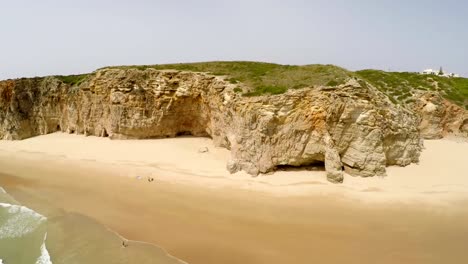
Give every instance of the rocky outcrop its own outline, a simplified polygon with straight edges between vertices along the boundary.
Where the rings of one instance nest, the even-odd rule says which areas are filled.
[[[417,161],[421,150],[418,121],[414,114],[390,102],[387,97],[365,82],[352,79],[344,85],[333,87],[314,87],[297,90],[290,90],[284,94],[254,97],[246,97],[233,91],[236,85],[227,82],[222,78],[203,73],[172,71],[125,69],[104,69],[96,72],[78,86],[70,86],[53,77],[12,80],[0,82],[0,139],[20,139],[58,131],[122,139],[173,137],[180,135],[210,136],[216,145],[231,149],[231,158],[226,166],[231,173],[243,170],[254,175],[271,171],[281,166],[304,166],[318,163],[324,165],[330,182],[343,182],[343,170],[353,175],[368,176],[385,175],[385,167],[389,165],[404,166]]]
[[[468,111],[458,106],[443,98],[440,94],[433,92],[427,92],[416,96],[416,102],[413,106],[413,109],[417,114],[419,118],[419,128],[421,132],[421,136],[426,139],[437,139],[442,138],[448,135],[468,136]]]
[[[253,98],[236,101],[235,123],[237,124],[228,136],[233,158],[228,167],[232,171],[244,170],[252,174],[267,172],[279,165],[301,166],[324,161],[330,181],[342,182],[342,168],[351,174],[363,176],[385,175],[385,165],[407,165],[418,160],[420,145],[416,122],[410,113],[391,104],[386,97],[374,89],[362,85],[355,81],[351,81],[345,85],[330,88],[294,90],[282,95]]]

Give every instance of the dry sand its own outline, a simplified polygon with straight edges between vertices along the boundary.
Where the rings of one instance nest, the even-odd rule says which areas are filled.
[[[468,175],[464,167],[468,162],[468,143],[445,140],[424,142],[427,148],[422,156],[420,164],[401,168],[390,168],[386,178],[358,178],[346,176],[344,185],[334,185],[327,182],[323,171],[286,171],[254,178],[242,173],[230,175],[225,171],[225,163],[229,155],[228,150],[213,148],[210,138],[185,138],[133,141],[111,141],[107,139],[60,134],[53,134],[16,142],[0,141],[0,185],[20,201],[42,213],[51,207],[60,208],[90,216],[129,238],[153,243],[165,248],[169,253],[190,263],[419,263],[464,263],[468,261],[466,247],[468,241]],[[209,153],[198,153],[198,148],[209,147]],[[145,177],[155,177],[155,182],[148,183]]]
[[[131,177],[153,177],[161,181],[214,188],[227,187],[263,192],[278,196],[296,196],[324,194],[355,199],[366,202],[385,202],[389,201],[410,202],[449,203],[453,200],[468,198],[468,141],[445,140],[425,141],[426,150],[422,153],[420,162],[406,167],[388,167],[388,177],[378,177],[364,178],[345,175],[344,184],[332,184],[327,181],[322,167],[314,171],[303,170],[281,171],[272,174],[253,177],[243,172],[230,175],[226,169],[226,163],[230,154],[228,150],[214,147],[210,138],[187,137],[151,140],[112,140],[105,138],[78,136],[60,133],[56,133],[19,141],[0,141],[0,156],[20,159],[41,160],[45,158],[74,161],[79,165],[111,170],[117,175]],[[209,152],[200,154],[198,150],[208,146]]]

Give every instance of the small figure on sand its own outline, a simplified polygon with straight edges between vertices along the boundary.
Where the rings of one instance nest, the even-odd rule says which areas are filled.
[[[128,244],[126,240],[123,240],[122,243],[122,247],[124,248],[128,247]]]
[[[153,179],[155,178],[151,177],[146,178],[148,179],[148,182],[152,182],[155,180]]]

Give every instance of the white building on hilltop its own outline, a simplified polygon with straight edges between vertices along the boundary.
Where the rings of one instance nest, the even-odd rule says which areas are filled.
[[[434,69],[427,69],[423,71],[422,70],[421,74],[434,75],[438,75],[439,72],[437,71],[432,70]]]
[[[442,68],[441,69],[437,71],[432,69],[427,69],[422,71],[421,74],[430,75],[435,75],[445,77],[460,77],[460,75],[458,74],[452,73],[448,73],[444,72]]]

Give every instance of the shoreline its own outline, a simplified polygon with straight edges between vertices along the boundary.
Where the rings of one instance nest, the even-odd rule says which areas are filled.
[[[102,262],[90,260],[89,252],[77,258],[67,256],[68,252],[73,251],[74,246],[80,247],[80,245],[75,245],[68,236],[66,231],[61,233],[58,226],[67,224],[71,219],[75,222],[73,228],[82,233],[91,232],[86,227],[90,222],[96,232],[97,230],[101,235],[99,240],[89,240],[90,247],[95,247],[101,250],[114,250],[116,254],[115,259],[105,259],[109,263],[115,261],[121,263],[119,258],[124,256],[133,262],[138,258],[145,257],[144,263],[187,264],[186,262],[173,256],[163,248],[153,243],[142,241],[127,239],[121,234],[102,223],[100,223],[91,217],[72,212],[66,212],[66,210],[60,209],[61,213],[53,214],[45,216],[17,201],[2,188],[0,189],[7,198],[11,198],[12,200],[1,201],[4,197],[0,197],[0,207],[19,207],[24,212],[32,214],[49,227],[45,231],[41,246],[40,245],[41,254],[37,259],[37,263],[48,264],[52,264],[51,257],[47,248],[51,242],[52,245],[62,244],[64,240],[68,240],[66,244],[67,251],[63,252],[52,246],[52,250],[60,253],[52,256],[55,264],[68,263],[68,260],[73,260],[73,263],[102,263]],[[125,241],[125,253],[122,255],[118,248],[123,249],[121,242]],[[14,255],[10,255],[9,263],[17,263],[11,259]],[[37,227],[33,227],[31,232],[37,232]],[[2,250],[0,246],[0,257],[4,257]],[[48,207],[52,210],[59,210],[56,208]],[[52,233],[52,238],[49,238],[49,233]],[[12,237],[14,238],[21,238],[22,236]],[[12,177],[0,174],[0,176]],[[79,255],[80,251],[75,253]],[[88,260],[83,262],[84,258]],[[102,244],[106,244],[103,248]],[[152,262],[156,259],[158,261]]]
[[[180,139],[147,141],[136,144],[132,141],[113,141],[97,138],[56,134],[31,141],[0,142],[0,174],[0,186],[24,205],[47,216],[57,209],[85,215],[128,239],[155,245],[178,259],[194,264],[225,263],[308,263],[312,262],[329,263],[409,263],[440,263],[441,259],[457,261],[466,258],[463,246],[468,243],[468,201],[462,189],[444,186],[448,194],[423,193],[415,196],[410,187],[395,185],[401,180],[405,183],[405,175],[391,167],[388,178],[345,178],[345,185],[327,184],[324,171],[286,171],[254,178],[241,174],[225,175],[224,162],[226,151],[208,145],[209,153],[198,153],[199,147],[209,143],[209,139],[184,138]],[[391,194],[371,189],[376,184],[383,184],[391,175],[396,175],[387,187],[393,187]],[[441,141],[428,147],[454,147],[451,142]],[[119,154],[113,146],[120,146],[129,151]],[[434,179],[428,176],[425,188],[432,186]],[[456,182],[464,179],[459,176],[443,180]],[[67,157],[62,150],[78,145],[79,149],[70,149]],[[155,182],[147,182],[146,176],[154,177]],[[416,165],[408,168],[410,172],[419,169]],[[427,160],[422,159],[420,166],[427,166]],[[311,249],[320,253],[311,256]],[[35,150],[49,151],[46,155]],[[167,162],[177,156],[173,164]],[[55,146],[46,147],[55,141]],[[119,155],[127,157],[125,161]],[[70,144],[69,140],[78,144]]]

